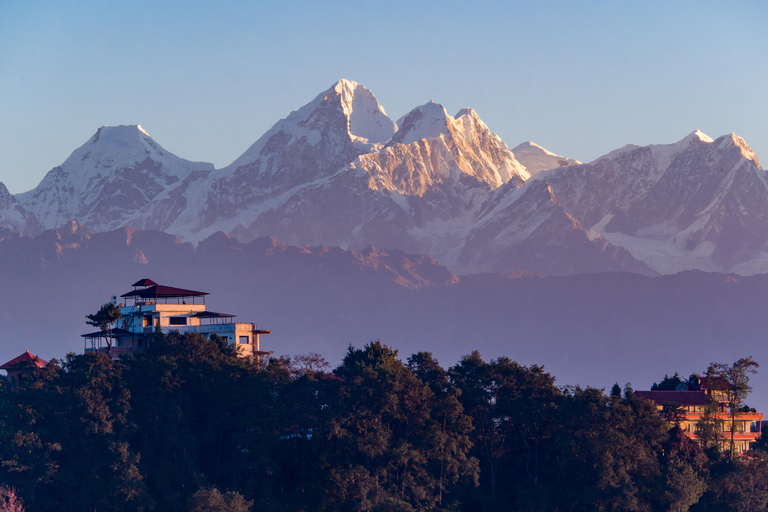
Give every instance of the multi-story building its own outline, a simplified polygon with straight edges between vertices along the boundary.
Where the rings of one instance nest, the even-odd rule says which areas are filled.
[[[206,310],[205,297],[209,293],[160,285],[149,279],[142,279],[132,285],[134,290],[121,295],[122,302],[118,304],[121,315],[116,327],[105,331],[99,331],[81,335],[85,341],[85,351],[108,351],[113,359],[136,350],[141,350],[151,344],[157,331],[167,332],[173,330],[183,333],[199,333],[205,336],[216,335],[228,342],[237,345],[238,353],[243,357],[259,357],[269,355],[271,351],[262,351],[260,347],[260,335],[269,334],[271,330],[259,330],[254,323],[235,322],[235,315],[215,312]]]
[[[722,451],[730,451],[732,414],[729,409],[730,387],[719,377],[696,377],[689,382],[680,384],[675,390],[651,391],[635,391],[636,396],[653,401],[660,411],[665,405],[678,406],[681,414],[679,425],[687,437],[701,442],[704,428],[711,432]],[[751,444],[760,437],[763,414],[751,409],[736,412],[733,433],[734,448],[737,454],[742,454],[748,451]],[[710,423],[705,427],[704,422]]]

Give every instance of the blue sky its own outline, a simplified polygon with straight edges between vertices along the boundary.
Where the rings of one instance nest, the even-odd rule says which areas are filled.
[[[306,103],[341,77],[356,80],[371,89],[394,120],[430,99],[445,105],[451,114],[468,105],[511,147],[530,139],[555,152],[586,162],[625,144],[673,143],[698,128],[714,138],[732,131],[744,137],[762,159],[768,162],[768,2],[608,1],[497,2],[339,1],[170,1],[0,0],[0,179],[14,194],[34,188],[49,169],[60,164],[102,125],[140,124],[166,149],[184,158],[211,162],[220,168],[232,162],[275,122]]]

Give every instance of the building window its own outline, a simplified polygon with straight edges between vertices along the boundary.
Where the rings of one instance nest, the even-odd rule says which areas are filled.
[[[185,317],[169,317],[169,324],[172,325],[187,325],[187,318]]]
[[[249,338],[248,336],[240,336],[239,339],[239,343],[242,344],[248,344],[250,343]]]
[[[143,327],[147,327],[152,325],[152,316],[150,315],[146,315],[144,316],[143,317]]]

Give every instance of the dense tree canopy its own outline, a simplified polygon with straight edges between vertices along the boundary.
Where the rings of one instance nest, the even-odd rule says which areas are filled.
[[[565,511],[746,510],[738,504],[749,499],[753,510],[763,510],[768,502],[768,479],[763,455],[727,464],[711,460],[647,402],[636,398],[629,387],[606,394],[602,389],[561,387],[541,366],[524,366],[504,357],[487,362],[475,351],[447,370],[429,353],[417,353],[402,361],[396,351],[376,341],[348,351],[340,365],[332,370],[318,354],[255,363],[238,357],[234,347],[217,338],[172,333],[158,338],[147,350],[116,363],[104,354],[70,355],[12,384],[0,378],[0,484],[15,491],[29,510],[204,511],[444,511],[473,510]]]

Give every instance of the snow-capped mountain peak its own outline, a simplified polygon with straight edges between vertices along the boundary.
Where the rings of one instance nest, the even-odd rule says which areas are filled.
[[[428,139],[438,137],[449,133],[449,124],[452,124],[453,120],[448,114],[443,105],[431,101],[423,105],[415,108],[403,117],[397,122],[398,130],[394,135],[390,143],[410,144],[422,139]]]
[[[82,146],[73,152],[61,167],[66,173],[74,173],[79,181],[85,181],[110,174],[113,170],[133,167],[144,162],[148,159],[164,164],[163,174],[183,180],[192,168],[206,168],[212,170],[214,166],[204,163],[193,163],[175,156],[164,149],[139,125],[104,126],[99,128],[93,136]]]
[[[535,176],[542,171],[581,164],[580,161],[555,154],[531,141],[527,141],[512,149],[516,159],[527,168],[531,175]]]
[[[479,117],[476,112],[475,110],[470,107],[466,107],[459,110],[459,112],[454,116],[457,120],[458,119],[463,116],[470,116]]]
[[[717,140],[711,141],[717,145],[719,149],[726,149],[732,147],[738,148],[744,158],[754,163],[758,168],[763,169],[759,162],[756,155],[752,149],[743,138],[733,133],[718,138]]]
[[[455,124],[463,133],[465,138],[472,139],[483,133],[490,133],[489,129],[476,112],[471,108],[462,108],[453,119]]]
[[[357,142],[364,144],[383,144],[391,138],[396,129],[395,123],[387,116],[386,112],[376,99],[372,92],[356,82],[343,79],[337,82],[332,89],[340,96],[341,105],[349,121],[349,132]]]
[[[712,138],[697,129],[692,132],[677,142],[669,144],[654,144],[647,146],[641,146],[634,144],[628,144],[616,150],[610,152],[589,163],[596,163],[602,160],[614,160],[624,155],[644,147],[650,150],[654,156],[657,162],[657,167],[661,170],[667,167],[673,158],[678,154],[688,149],[693,144],[708,144],[713,142]]]
[[[103,142],[108,141],[115,143],[129,144],[141,136],[151,137],[141,125],[105,125],[100,127],[89,142],[94,143],[100,140]]]
[[[513,179],[518,186],[530,177],[528,171],[519,163],[503,141],[491,131],[473,110],[468,108],[462,109],[456,118],[450,116],[443,105],[431,101],[412,110],[400,120],[398,131],[380,152],[361,156],[353,167],[365,169],[372,178],[371,186],[379,190],[392,190],[402,194],[422,197],[440,190],[443,195],[449,190],[479,187],[472,193],[463,192],[469,200],[457,210],[472,210],[477,206],[480,197]]]
[[[693,132],[683,139],[683,141],[687,141],[689,142],[695,139],[700,141],[710,143],[708,142],[713,142],[713,139],[696,128]]]
[[[318,95],[311,101],[278,122],[231,164],[221,171],[232,173],[240,169],[261,174],[273,174],[279,165],[275,158],[278,153],[305,153],[315,160],[343,159],[345,164],[359,154],[376,150],[395,133],[396,125],[388,116],[371,91],[358,83],[348,80],[340,80],[331,87]]]
[[[98,230],[115,228],[121,225],[156,196],[174,184],[184,180],[194,171],[214,171],[211,163],[193,162],[180,158],[165,150],[140,125],[122,125],[118,126],[103,126],[84,144],[70,155],[61,166],[52,169],[35,189],[16,196],[20,203],[37,217],[46,229],[56,228],[66,222],[76,220]]]
[[[58,227],[74,221],[98,232],[129,226],[166,231],[193,243],[221,230],[243,240],[269,235],[297,245],[318,244],[357,248],[374,245],[428,253],[446,263],[460,265],[463,272],[529,270],[548,273],[618,270],[673,272],[690,268],[751,273],[768,269],[768,178],[747,142],[732,133],[714,140],[697,129],[675,143],[625,147],[586,164],[556,154],[530,141],[511,149],[468,107],[450,116],[443,105],[431,101],[412,110],[395,124],[370,91],[352,80],[340,80],[277,123],[231,165],[217,172],[211,165],[185,161],[167,152],[139,125],[102,127],[60,166],[52,169],[36,189],[14,197],[0,184],[0,228],[22,231]]]

